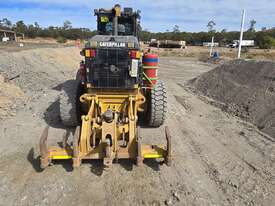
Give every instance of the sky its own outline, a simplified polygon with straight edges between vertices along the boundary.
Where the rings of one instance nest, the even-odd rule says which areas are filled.
[[[27,24],[38,22],[41,26],[46,27],[51,25],[56,26],[61,26],[65,20],[71,21],[74,27],[83,27],[92,29],[96,29],[96,20],[93,14],[93,10],[97,8],[111,8],[114,4],[118,3],[123,7],[130,7],[141,10],[141,20],[142,28],[154,32],[162,32],[168,30],[172,31],[174,25],[178,25],[181,31],[197,32],[200,31],[207,31],[207,23],[212,19],[216,24],[215,30],[225,29],[228,31],[236,31],[240,29],[242,9],[246,9],[246,14],[245,28],[248,29],[250,20],[254,19],[257,21],[255,29],[259,30],[263,27],[271,28],[275,26],[275,0],[151,0],[119,0],[115,1],[105,0],[19,0],[0,0],[0,19],[6,18],[10,19],[14,23],[19,20],[23,20]]]

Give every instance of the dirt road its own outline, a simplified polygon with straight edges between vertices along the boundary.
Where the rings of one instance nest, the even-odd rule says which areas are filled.
[[[0,72],[8,76],[18,66],[9,64],[6,59],[27,62],[23,71],[32,71],[33,78],[27,83],[20,78],[15,80],[14,84],[19,85],[25,93],[25,102],[23,106],[17,108],[16,116],[2,121],[0,125],[0,204],[6,205],[153,205],[272,205],[275,200],[275,140],[259,131],[253,126],[216,108],[211,100],[192,94],[184,85],[188,80],[195,77],[204,72],[211,70],[213,66],[190,59],[162,58],[160,66],[160,76],[165,82],[168,88],[169,100],[167,125],[169,125],[173,139],[173,151],[174,157],[173,166],[160,165],[155,161],[146,161],[144,167],[139,168],[129,161],[120,161],[108,172],[102,170],[100,161],[85,162],[79,169],[72,171],[71,165],[67,162],[62,162],[41,172],[39,168],[38,153],[38,139],[45,125],[49,124],[53,127],[50,132],[50,136],[60,139],[63,129],[58,117],[58,96],[61,83],[73,76],[79,57],[75,57],[78,51],[70,48],[48,49],[41,55],[39,50],[20,52],[20,57],[11,53],[3,54],[1,61]],[[144,141],[156,142],[164,141],[163,129],[143,129],[141,131]],[[40,79],[43,84],[36,89],[35,87]],[[25,78],[28,74],[23,72],[21,78]]]

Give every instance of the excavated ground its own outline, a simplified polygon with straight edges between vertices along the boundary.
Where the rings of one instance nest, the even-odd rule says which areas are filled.
[[[242,60],[235,60],[222,65],[200,76],[189,81],[188,84],[198,93],[200,93],[216,100],[221,103],[220,106],[227,111],[246,120],[251,122],[264,132],[275,138],[275,63],[266,61]]]
[[[137,168],[131,161],[120,161],[114,165],[110,171],[103,171],[101,161],[87,161],[78,169],[73,171],[70,162],[62,161],[42,172],[39,168],[38,151],[38,140],[43,129],[48,123],[51,127],[50,136],[54,139],[60,139],[64,129],[60,123],[58,115],[58,100],[61,84],[74,76],[80,58],[78,50],[73,48],[59,48],[51,49],[47,48],[17,52],[0,52],[0,74],[11,80],[8,82],[22,89],[22,103],[18,103],[15,116],[11,116],[0,120],[0,201],[2,205],[149,205],[268,205],[272,205],[275,200],[275,169],[274,165],[275,157],[275,148],[274,139],[238,117],[225,113],[212,102],[189,91],[184,85],[187,81],[213,69],[213,65],[205,64],[193,59],[170,58],[166,57],[161,59],[159,75],[167,85],[169,101],[168,106],[168,118],[166,123],[170,128],[173,138],[173,149],[174,159],[172,167],[168,167],[155,161],[146,161],[144,167]],[[157,129],[142,128],[141,132],[144,140],[157,143],[164,142],[163,128]]]

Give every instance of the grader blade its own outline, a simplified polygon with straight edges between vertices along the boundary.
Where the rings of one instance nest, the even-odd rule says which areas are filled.
[[[72,149],[68,143],[68,136],[67,132],[64,132],[62,139],[62,146],[49,146],[49,148],[47,143],[48,137],[48,135],[50,127],[48,126],[47,126],[42,133],[39,144],[40,152],[40,166],[43,170],[44,169],[50,165],[52,164],[52,160],[57,160],[72,159]]]
[[[171,142],[171,137],[170,132],[168,127],[166,125],[165,129],[166,143],[165,147],[164,145],[151,145],[141,144],[141,139],[139,136],[138,141],[138,149],[137,164],[138,166],[142,165],[144,159],[153,159],[162,158],[164,159],[167,166],[171,166],[172,159]]]
[[[168,127],[165,127],[166,141],[167,141],[166,146],[160,145],[152,145],[142,144],[142,139],[140,135],[140,126],[137,127],[136,138],[136,153],[134,154],[129,153],[127,154],[124,149],[118,150],[115,154],[113,151],[108,142],[96,147],[91,150],[86,154],[81,153],[80,142],[80,127],[78,126],[75,131],[72,147],[68,142],[68,135],[65,131],[62,138],[62,146],[47,146],[48,135],[50,127],[47,126],[44,130],[41,136],[39,144],[40,152],[41,168],[44,169],[52,164],[52,160],[67,160],[72,159],[73,167],[74,168],[81,166],[82,159],[102,159],[104,165],[106,169],[110,168],[114,159],[123,159],[127,158],[132,159],[136,159],[137,166],[143,166],[143,159],[155,159],[160,158],[164,159],[167,166],[171,166],[172,157],[171,150],[171,136]]]

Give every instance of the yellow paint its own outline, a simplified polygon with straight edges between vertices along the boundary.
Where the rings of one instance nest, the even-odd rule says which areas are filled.
[[[146,159],[155,158],[163,158],[163,155],[161,154],[145,154],[142,156]]]
[[[118,6],[117,6],[114,8],[115,12],[115,16],[121,16],[121,8]]]
[[[101,20],[102,23],[108,23],[109,21],[109,20],[108,16],[101,16],[100,20]]]
[[[134,48],[134,43],[133,42],[129,42],[128,44],[128,48]]]
[[[139,59],[141,58],[142,54],[141,52],[137,51],[136,54],[136,58]]]
[[[72,156],[66,155],[61,155],[63,156],[59,155],[61,156],[52,156],[51,159],[57,160],[68,159],[72,159]]]
[[[97,46],[97,41],[91,41],[90,44],[92,48],[96,48]]]
[[[91,55],[91,54],[90,50],[85,50],[85,57],[90,57]]]

